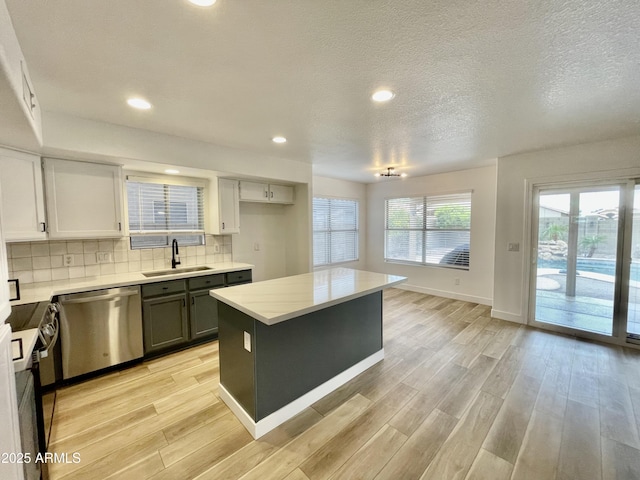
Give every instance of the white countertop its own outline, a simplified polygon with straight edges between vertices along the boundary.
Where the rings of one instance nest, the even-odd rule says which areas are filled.
[[[406,281],[405,277],[337,267],[294,276],[286,277],[210,291],[211,296],[266,324],[271,325],[378,291]]]
[[[12,340],[22,339],[22,358],[18,358],[20,354],[19,342],[12,342],[13,356],[14,359],[13,363],[15,372],[20,372],[31,366],[31,357],[38,338],[38,329],[29,329],[12,333]]]
[[[21,284],[20,289],[21,300],[11,302],[11,306],[44,301],[49,301],[53,296],[92,290],[130,285],[137,285],[177,279],[218,274],[221,273],[252,269],[254,265],[235,262],[227,262],[208,265],[209,270],[187,272],[151,277],[145,277],[141,272],[116,274],[65,280],[27,284]]]

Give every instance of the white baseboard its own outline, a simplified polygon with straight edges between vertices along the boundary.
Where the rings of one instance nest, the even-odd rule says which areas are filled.
[[[400,289],[448,298],[491,306],[492,304],[492,299],[483,297],[461,294],[455,292],[433,289],[420,286],[405,284],[400,284],[393,287]]]
[[[520,324],[526,324],[526,322],[520,314],[515,314],[508,312],[500,311],[492,308],[491,313],[491,317],[500,319]]]
[[[223,385],[219,383],[219,396],[256,440],[299,413],[303,410],[377,363],[384,359],[384,348],[358,363],[276,411],[256,423]]]

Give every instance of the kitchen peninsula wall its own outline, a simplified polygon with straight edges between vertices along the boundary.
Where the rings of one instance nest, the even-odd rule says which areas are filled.
[[[9,278],[17,278],[23,284],[132,272],[139,272],[171,268],[171,247],[131,250],[128,236],[121,239],[80,240],[7,243]],[[233,261],[231,235],[205,235],[205,246],[179,246],[181,267],[213,264]],[[110,254],[110,261],[103,263],[97,263],[97,252]],[[73,255],[73,266],[64,266],[64,255]]]

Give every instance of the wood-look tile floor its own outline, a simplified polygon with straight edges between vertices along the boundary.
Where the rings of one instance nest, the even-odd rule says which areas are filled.
[[[50,464],[51,479],[260,479],[314,480],[319,479],[486,479],[579,480],[640,479],[640,352],[545,332],[490,318],[489,307],[393,289],[385,291],[384,324],[385,359],[263,438],[255,442],[218,397],[218,344],[214,342],[59,390],[53,423],[50,450],[57,453],[79,453],[81,462]]]

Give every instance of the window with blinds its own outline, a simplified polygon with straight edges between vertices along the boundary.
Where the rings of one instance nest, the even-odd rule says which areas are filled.
[[[202,245],[204,241],[204,190],[203,186],[178,185],[127,180],[127,185],[129,228],[132,248],[149,248],[169,246],[174,238],[178,240],[180,245]]]
[[[465,269],[469,269],[470,257],[471,204],[472,192],[458,193],[460,194],[396,198],[385,200],[385,261],[426,265],[437,265]]]
[[[318,197],[314,197],[313,202],[313,252],[314,266],[321,266],[358,260],[358,202],[353,200]]]

